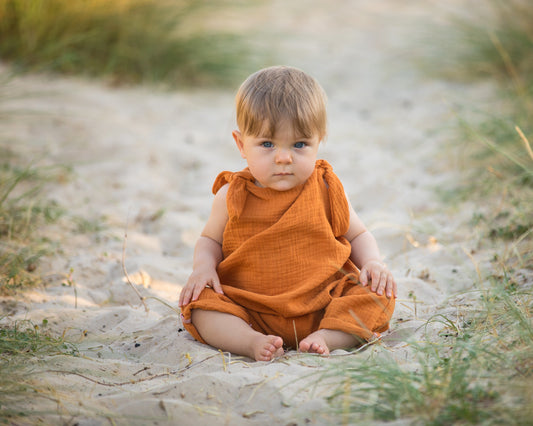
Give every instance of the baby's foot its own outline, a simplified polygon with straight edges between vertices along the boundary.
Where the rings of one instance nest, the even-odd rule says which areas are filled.
[[[256,361],[269,361],[284,354],[283,346],[283,342],[282,338],[278,336],[268,335],[261,335],[256,336],[252,343],[252,352]]]
[[[329,349],[324,338],[323,334],[320,330],[311,334],[302,340],[299,345],[299,349],[301,352],[316,353],[322,355],[329,355]]]

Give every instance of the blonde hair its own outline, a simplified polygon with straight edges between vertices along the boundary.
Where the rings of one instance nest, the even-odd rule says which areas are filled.
[[[237,124],[241,133],[252,136],[258,136],[267,131],[266,137],[273,137],[278,123],[284,120],[289,120],[295,132],[304,137],[308,138],[319,135],[321,141],[325,136],[327,129],[326,98],[325,92],[315,79],[299,69],[287,66],[274,66],[257,71],[248,77],[240,87],[236,96],[236,104]]]

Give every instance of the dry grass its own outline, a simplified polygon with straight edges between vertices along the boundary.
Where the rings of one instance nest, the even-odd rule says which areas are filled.
[[[0,3],[0,57],[11,62],[21,70],[46,71],[104,77],[116,84],[133,83],[163,83],[171,86],[214,85],[233,83],[248,73],[251,60],[251,50],[245,37],[230,31],[202,29],[196,30],[204,20],[216,15],[218,10],[228,6],[229,1],[219,0],[214,4],[210,2],[186,0],[127,0],[115,1],[93,0],[81,1],[59,0],[6,0]]]
[[[39,384],[32,375],[39,363],[45,362],[48,357],[60,355],[77,356],[77,351],[75,346],[65,341],[63,337],[54,337],[47,330],[47,321],[43,320],[40,325],[27,321],[22,321],[9,324],[0,324],[0,422],[12,424],[28,424],[39,420],[39,415],[45,413],[27,412],[28,399],[34,400],[55,401],[53,391],[43,384]]]
[[[41,257],[54,250],[54,243],[46,238],[41,237],[37,230],[44,225],[56,221],[64,214],[64,210],[54,202],[44,199],[41,195],[42,188],[46,183],[57,179],[64,174],[64,169],[60,167],[55,168],[26,166],[20,167],[21,160],[11,150],[7,151],[0,140],[0,208],[0,294],[5,294],[14,290],[38,284],[41,280],[37,270]]]

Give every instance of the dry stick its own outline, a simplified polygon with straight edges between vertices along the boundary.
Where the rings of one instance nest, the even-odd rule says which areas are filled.
[[[77,286],[75,281],[72,276],[73,274],[73,268],[71,268],[68,275],[67,276],[67,284],[71,285],[73,287],[75,298],[75,309],[77,309],[77,304],[78,306],[77,300],[78,302],[77,291]]]
[[[508,51],[507,51],[498,37],[494,32],[490,31],[489,34],[490,39],[503,61],[508,74],[510,76],[516,91],[519,96],[523,96],[526,92],[526,86],[517,69],[514,64]],[[531,112],[533,107],[533,103],[527,98],[525,98],[527,106]]]
[[[139,370],[135,373],[133,373],[133,376],[135,376],[140,373],[142,372],[150,369],[150,367],[145,366],[145,367]]]
[[[112,383],[100,381],[87,376],[80,373],[71,371],[53,370],[47,370],[43,372],[50,373],[55,373],[73,375],[83,378],[99,385],[111,387],[128,385],[135,384],[146,381],[151,380],[162,377],[166,377],[172,375],[171,373],[165,373],[130,381],[116,383]]]
[[[146,312],[150,311],[149,310],[146,304],[146,300],[153,299],[168,307],[169,308],[179,315],[180,311],[175,308],[168,303],[157,297],[153,296],[144,297],[140,293],[136,288],[132,282],[131,278],[129,276],[125,266],[125,254],[126,250],[127,230],[127,223],[126,225],[124,237],[122,259],[122,265],[123,271],[128,283],[133,289],[139,297],[145,308]]]
[[[180,315],[180,311],[181,310],[177,309],[165,301],[155,296],[148,296],[143,298],[146,300],[152,299],[164,305],[170,309],[178,315]]]
[[[519,126],[515,126],[515,129],[518,133],[522,139],[525,145],[527,151],[532,160],[533,160],[533,151],[530,145],[528,140],[522,131]]]
[[[127,235],[128,221],[127,221],[125,229],[123,245],[122,258],[122,268],[125,276],[128,283],[135,292],[141,301],[141,302],[144,306],[146,312],[150,312],[146,304],[145,300],[146,298],[142,296],[135,286],[130,278],[126,269],[125,263],[126,243],[127,239]]]
[[[299,352],[299,344],[297,334],[295,322],[293,319],[292,323],[293,321],[293,327],[295,336],[296,346],[297,351]]]
[[[227,366],[228,366],[226,362],[224,352],[220,349],[218,350],[221,356],[222,356],[223,368],[226,373],[227,370]]]

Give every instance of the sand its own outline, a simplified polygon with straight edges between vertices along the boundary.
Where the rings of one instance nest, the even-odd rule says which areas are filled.
[[[481,98],[491,87],[455,84],[428,78],[416,66],[412,50],[421,45],[436,8],[426,1],[336,1],[328,2],[270,2],[251,21],[271,25],[272,38],[258,41],[258,48],[272,50],[279,62],[300,67],[317,77],[329,95],[329,136],[318,155],[332,163],[359,215],[377,237],[383,256],[398,280],[399,296],[391,328],[381,341],[356,354],[336,350],[329,359],[292,352],[268,364],[225,353],[194,341],[181,325],[177,303],[179,292],[191,271],[193,246],[210,211],[212,181],[221,170],[240,170],[245,165],[232,141],[234,91],[198,89],[169,92],[147,88],[113,88],[102,82],[32,75],[14,78],[10,87],[25,94],[7,104],[20,112],[2,128],[3,134],[25,142],[21,148],[36,164],[61,164],[73,167],[65,182],[50,186],[50,197],[68,210],[68,219],[46,229],[48,235],[59,242],[57,254],[41,265],[48,285],[28,292],[10,304],[10,314],[3,322],[30,318],[37,325],[47,318],[49,331],[78,343],[80,357],[57,355],[36,366],[34,380],[52,391],[54,400],[29,399],[28,410],[44,409],[43,422],[86,425],[113,424],[244,424],[336,424],[326,400],[333,390],[318,381],[321,369],[345,357],[367,357],[384,347],[399,363],[417,363],[410,342],[439,331],[439,322],[423,328],[427,320],[438,314],[454,316],[477,275],[468,255],[476,244],[465,224],[473,211],[451,211],[437,198],[436,189],[458,178],[442,147],[450,137],[451,105],[459,99]],[[140,294],[147,298],[145,309],[123,275],[122,260],[126,226],[127,240],[125,265]],[[82,217],[92,232],[74,232],[73,225]]]

